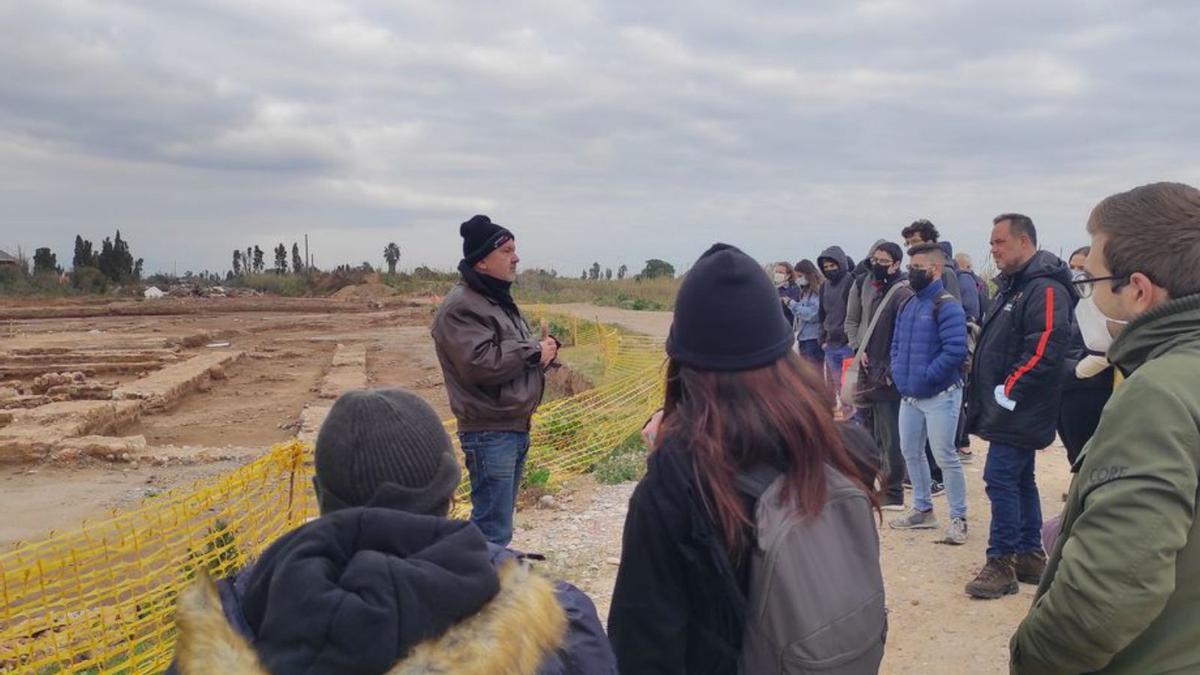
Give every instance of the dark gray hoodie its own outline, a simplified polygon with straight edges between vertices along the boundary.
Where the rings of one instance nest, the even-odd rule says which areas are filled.
[[[831,348],[841,347],[848,344],[845,326],[849,293],[854,281],[854,277],[847,268],[847,258],[843,250],[838,246],[831,246],[823,251],[816,263],[821,267],[826,260],[836,263],[841,271],[840,277],[835,280],[829,277],[822,287],[820,296],[821,304],[819,316],[821,321],[821,342]]]

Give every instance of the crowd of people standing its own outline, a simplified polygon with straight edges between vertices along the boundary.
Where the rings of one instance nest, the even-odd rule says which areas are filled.
[[[987,559],[964,591],[975,598],[1001,598],[1025,583],[1037,584],[1036,600],[1009,643],[1013,673],[1180,673],[1200,670],[1200,379],[1200,190],[1179,183],[1156,183],[1111,196],[1093,208],[1086,228],[1092,244],[1064,261],[1040,248],[1033,220],[1015,212],[995,217],[989,243],[999,276],[983,281],[926,220],[902,229],[903,243],[878,241],[858,265],[833,245],[812,261],[762,266],[734,246],[717,243],[702,255],[681,285],[667,345],[664,408],[647,423],[648,470],[631,497],[606,633],[591,600],[576,587],[531,573],[521,552],[511,549],[513,503],[529,444],[529,424],[560,346],[553,336],[531,330],[510,295],[517,262],[514,234],[481,215],[463,224],[463,281],[440,307],[433,329],[471,485],[471,522],[448,517],[460,470],[450,439],[429,405],[406,391],[350,392],[336,402],[316,441],[314,485],[322,515],[275,541],[252,565],[217,583],[202,580],[179,597],[177,671],[247,673],[876,673],[883,660],[889,627],[877,524],[883,509],[899,510],[890,528],[938,529],[933,500],[944,490],[950,520],[938,541],[961,545],[969,534],[964,463],[969,433],[987,442],[984,476],[990,512]],[[1068,446],[1074,477],[1055,527],[1044,529],[1034,461],[1058,434]]]

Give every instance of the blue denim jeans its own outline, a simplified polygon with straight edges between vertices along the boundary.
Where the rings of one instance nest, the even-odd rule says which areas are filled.
[[[847,345],[837,347],[829,347],[824,350],[825,362],[825,373],[827,382],[832,389],[836,400],[840,401],[840,395],[842,384],[842,378],[843,362],[854,355],[854,350]],[[852,403],[843,401],[840,406],[848,412],[853,413]]]
[[[515,503],[530,442],[529,433],[505,432],[464,432],[459,435],[470,480],[472,508],[471,520],[482,532],[487,540],[499,546],[507,546],[512,538]]]
[[[824,362],[824,353],[818,339],[802,339],[798,341],[798,351],[800,355],[806,358],[819,367]]]
[[[955,435],[963,392],[961,387],[957,385],[929,399],[903,398],[900,405],[899,426],[901,449],[913,488],[914,507],[923,511],[932,509],[930,468],[925,455],[926,440],[928,441],[935,460],[942,471],[952,518],[967,518],[965,475],[957,453]]]
[[[1035,480],[1036,451],[1018,448],[998,443],[991,443],[987,455],[984,473],[986,492],[991,504],[991,526],[987,554],[988,558],[1042,550],[1041,539],[1042,517],[1039,492]]]

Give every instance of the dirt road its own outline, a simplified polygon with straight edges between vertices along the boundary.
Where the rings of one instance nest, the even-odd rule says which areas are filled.
[[[1020,594],[995,601],[972,601],[962,589],[984,562],[990,512],[982,478],[987,446],[975,439],[975,462],[966,465],[970,535],[968,545],[957,547],[934,544],[940,531],[904,532],[889,529],[885,521],[896,514],[887,513],[880,531],[884,574],[888,598],[890,631],[883,673],[902,674],[1007,673],[1008,639],[1032,602],[1033,586],[1022,585]],[[620,558],[620,535],[631,485],[600,486],[586,476],[573,483],[562,511],[531,511],[518,517],[520,527],[514,545],[549,553],[551,568],[590,592],[605,616],[617,567],[611,562]],[[1056,445],[1037,454],[1037,477],[1045,517],[1059,513],[1070,476],[1064,450]],[[565,305],[556,307],[584,318],[593,318],[664,337],[671,321],[669,312],[636,312],[611,308]],[[945,525],[948,514],[945,498],[935,499],[935,511]]]

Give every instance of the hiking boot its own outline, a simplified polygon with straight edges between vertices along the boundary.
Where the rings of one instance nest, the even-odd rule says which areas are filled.
[[[881,511],[888,511],[899,512],[905,510],[904,502],[902,498],[898,500],[890,500],[885,498],[885,499],[881,506]]]
[[[1018,581],[1029,584],[1039,585],[1047,564],[1047,554],[1043,551],[1039,550],[1017,554],[1015,564],[1015,571]]]
[[[1020,591],[1015,569],[1015,556],[1008,555],[989,559],[973,581],[966,585],[965,590],[968,595],[980,599],[997,599],[1009,594],[1014,594]]]
[[[957,452],[960,463],[963,464],[973,463],[974,459],[974,454],[969,450],[959,449]]]
[[[900,530],[911,529],[934,529],[939,525],[936,517],[932,510],[926,511],[921,511],[915,508],[910,508],[903,515],[889,522],[889,527]]]
[[[935,498],[940,497],[945,495],[946,491],[943,483],[936,481],[931,481],[931,497]]]
[[[966,543],[967,539],[968,527],[965,518],[952,518],[943,538],[940,543],[955,545],[962,545]]]

